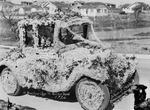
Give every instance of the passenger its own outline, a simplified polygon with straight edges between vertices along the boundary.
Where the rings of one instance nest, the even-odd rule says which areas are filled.
[[[39,26],[38,35],[39,33],[39,46],[42,47],[47,47],[52,46],[53,40],[54,31],[53,27],[49,26]]]
[[[132,91],[133,91],[134,95],[134,100],[135,98],[134,105],[134,110],[150,110],[150,99],[146,99],[146,91],[145,91],[147,87],[144,85],[135,85]]]

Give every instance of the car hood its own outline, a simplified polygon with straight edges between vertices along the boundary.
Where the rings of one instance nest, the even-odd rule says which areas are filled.
[[[89,77],[91,77],[94,79],[102,81],[100,82],[105,82],[106,80],[110,80],[114,79],[117,84],[117,82],[121,85],[126,82],[127,78],[132,75],[135,71],[136,69],[137,61],[135,57],[129,57],[125,55],[119,54],[114,51],[110,49],[104,49],[89,47],[91,48],[80,47],[82,48],[73,49],[75,50],[68,51],[62,54],[62,56],[68,64],[66,65],[70,65],[74,63],[74,62],[81,61],[82,66],[88,70],[86,70],[86,75],[88,74],[88,78]],[[94,72],[95,70],[99,70],[95,72]],[[93,73],[88,73],[88,71]],[[89,71],[92,70],[94,71]]]
[[[53,67],[57,70],[62,78],[68,76],[69,76],[68,82],[64,84],[66,84],[70,85],[66,87],[68,87],[74,83],[82,76],[86,76],[104,83],[107,81],[114,83],[115,83],[116,86],[120,87],[127,81],[128,77],[133,75],[136,69],[136,66],[137,62],[135,57],[128,57],[124,55],[118,54],[112,50],[110,49],[104,49],[92,47],[84,47],[82,46],[77,48],[71,49],[60,54],[62,55],[58,56],[57,55],[57,54],[51,56],[57,56],[52,58],[59,63],[57,63],[52,66]],[[33,71],[32,70],[30,66],[22,64],[20,61],[22,59],[26,59],[24,61],[32,64],[30,65],[33,65],[37,60],[43,62],[48,62],[46,63],[36,63],[37,64],[36,69],[40,70],[42,68],[41,67],[46,69],[50,67],[49,66],[48,64],[52,64],[52,63],[49,56],[51,55],[47,52],[53,53],[50,50],[46,52],[47,56],[42,57],[41,58],[39,54],[33,54],[33,51],[24,54],[22,50],[16,49],[10,52],[4,60],[0,62],[0,65],[6,64],[10,66],[8,67],[16,69],[16,64],[19,68],[19,66],[22,65],[20,69],[14,70],[17,71],[22,71],[22,67],[27,68],[24,70],[31,70],[31,71],[26,74],[28,74]],[[38,77],[42,77],[42,72]],[[50,69],[52,75],[54,74],[53,73]],[[50,72],[47,73],[50,75]],[[20,59],[19,61],[16,60]],[[30,78],[33,79],[35,78]]]

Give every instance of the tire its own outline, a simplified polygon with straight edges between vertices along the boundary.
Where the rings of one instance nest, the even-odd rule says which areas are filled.
[[[82,79],[77,83],[75,93],[76,91],[76,97],[81,106],[84,110],[105,110],[109,104],[110,100],[110,94],[108,89],[107,86],[99,84],[98,84],[95,82],[91,80],[89,80],[85,78],[83,79]]]
[[[4,90],[7,94],[12,96],[16,96],[20,95],[21,91],[21,87],[18,82],[13,73],[9,68],[6,68],[2,71],[1,76],[1,83]]]

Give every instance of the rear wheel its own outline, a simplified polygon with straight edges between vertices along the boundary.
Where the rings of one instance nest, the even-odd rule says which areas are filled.
[[[108,88],[104,85],[98,84],[95,82],[91,80],[89,80],[85,78],[86,79],[81,79],[76,86],[76,96],[78,101],[83,108],[85,110],[105,110],[107,107],[110,101],[110,96]]]
[[[17,80],[12,72],[9,68],[6,68],[2,71],[1,76],[1,83],[4,90],[8,95],[15,96],[20,95],[21,90],[21,86],[19,85]]]

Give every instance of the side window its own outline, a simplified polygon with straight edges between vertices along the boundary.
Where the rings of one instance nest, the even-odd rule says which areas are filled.
[[[83,38],[87,39],[87,30],[88,32],[87,28],[88,30],[88,25],[87,24],[84,24],[80,25],[74,25],[70,26],[70,29],[77,34],[82,36]]]
[[[34,40],[32,35],[33,33],[32,29],[32,25],[28,25],[30,26],[26,26],[25,29],[26,30],[25,33],[25,41],[24,41],[26,46],[33,46],[34,44]]]
[[[104,9],[104,12],[107,13],[107,9]]]
[[[73,39],[74,35],[70,32],[67,30],[69,29],[63,28],[60,30],[59,37],[60,41],[66,45],[77,43],[78,41]]]
[[[97,13],[101,13],[101,9],[97,9]]]
[[[42,26],[38,26],[38,47],[44,47],[42,48],[47,47],[51,47],[53,43],[54,29],[54,25],[47,26],[41,25]],[[30,26],[25,27],[25,31],[26,29],[25,34],[25,45],[28,46],[33,46],[34,44],[33,34],[35,34],[33,32],[32,25],[28,25]]]
[[[83,24],[81,25],[73,25],[69,26],[70,32],[67,28],[63,28],[60,30],[59,37],[60,41],[66,45],[73,44],[80,42],[81,41],[77,40],[73,39],[75,35],[77,35],[81,36],[86,39],[87,39],[88,35],[87,37],[88,27],[88,25],[87,24]]]
[[[51,47],[53,43],[54,31],[54,25],[46,26],[42,25],[38,27],[38,31],[39,43],[39,47]]]

